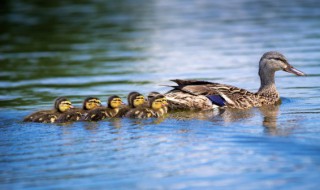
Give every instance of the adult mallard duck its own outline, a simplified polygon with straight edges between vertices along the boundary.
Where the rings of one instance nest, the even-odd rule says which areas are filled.
[[[68,122],[77,121],[84,117],[88,114],[89,111],[102,106],[101,103],[100,99],[95,97],[87,97],[83,102],[82,108],[73,108],[62,114],[59,117],[56,121],[56,122],[61,123]]]
[[[128,105],[123,105],[120,110],[116,116],[117,117],[122,117],[128,112],[132,109],[144,106],[147,106],[146,103],[144,96],[138,92],[137,92],[133,91],[135,92],[130,92],[127,97],[127,99]]]
[[[107,107],[100,107],[92,110],[88,112],[84,119],[86,121],[97,121],[102,120],[106,118],[112,118],[116,116],[122,104],[122,101],[120,97],[115,95],[113,96],[111,96],[108,98]]]
[[[43,110],[33,113],[30,115],[24,118],[23,122],[31,122],[50,123],[55,123],[58,118],[58,117],[72,108],[73,108],[72,104],[67,98],[63,97],[60,97],[56,99],[54,103],[54,109],[50,110]]]
[[[164,108],[168,105],[166,100],[164,96],[160,94],[150,99],[148,107],[144,107],[144,106],[133,109],[132,109],[127,113],[126,113],[125,117],[136,118],[140,118],[161,117],[166,113]]]
[[[281,100],[275,84],[275,72],[281,70],[300,76],[304,76],[305,74],[290,65],[284,55],[278,52],[271,51],[263,54],[259,63],[259,73],[261,84],[258,92],[254,93],[234,86],[204,81],[190,80],[171,80],[179,85],[177,86],[172,86],[174,89],[166,93],[165,95],[168,100],[170,109],[207,110],[217,107],[225,107],[241,109],[245,109],[253,107],[259,107],[265,105],[270,105],[275,104]]]

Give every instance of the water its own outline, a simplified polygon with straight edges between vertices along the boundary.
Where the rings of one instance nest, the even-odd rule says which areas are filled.
[[[17,0],[3,2],[1,6],[0,61],[0,135],[0,189],[196,189],[261,189],[317,189],[319,185],[320,169],[320,87],[319,83],[320,73],[320,3],[315,0],[297,1],[264,1],[236,0],[219,2],[203,0],[199,1],[129,1],[52,1],[39,2]],[[175,113],[165,119],[136,120],[128,119],[118,119],[93,123],[52,124],[22,123],[22,118],[34,111],[51,107],[53,99],[59,96],[68,96],[77,107],[86,96],[94,95],[105,101],[108,96],[116,94],[124,98],[130,91],[137,90],[145,94],[151,91],[165,92],[171,88],[160,85],[173,85],[169,80],[177,78],[206,80],[229,84],[255,91],[260,87],[257,72],[258,62],[263,52],[275,50],[282,52],[295,67],[307,73],[308,77],[298,77],[282,72],[277,73],[276,83],[282,99],[282,104],[261,109],[256,108],[244,111],[227,110],[219,113]]]

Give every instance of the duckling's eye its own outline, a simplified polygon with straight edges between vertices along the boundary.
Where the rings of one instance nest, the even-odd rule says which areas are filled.
[[[71,105],[72,105],[71,102],[63,102],[60,104]]]
[[[135,98],[137,99],[141,100],[139,99],[144,99],[144,97],[143,96],[139,96]]]

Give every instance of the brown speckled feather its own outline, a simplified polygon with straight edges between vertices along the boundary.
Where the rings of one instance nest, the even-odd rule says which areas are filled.
[[[184,109],[189,108],[206,110],[208,109],[212,109],[212,103],[210,102],[204,101],[204,99],[208,99],[204,96],[211,95],[218,95],[222,97],[226,102],[226,106],[231,108],[244,109],[255,107],[259,107],[266,104],[273,104],[280,99],[279,98],[278,94],[270,92],[266,97],[266,95],[262,96],[263,95],[257,93],[253,93],[243,89],[229,85],[227,85],[216,83],[212,83],[204,81],[194,82],[179,80],[179,83],[184,85],[176,86],[173,88],[178,89],[175,91],[169,91],[166,95],[169,102],[170,107],[174,109]],[[175,98],[175,99],[179,99],[179,105],[174,101],[169,101]],[[177,90],[181,90],[180,94],[176,94],[179,92]],[[191,84],[187,86],[186,84]],[[201,95],[204,97],[199,97]],[[188,103],[190,105],[185,105]]]

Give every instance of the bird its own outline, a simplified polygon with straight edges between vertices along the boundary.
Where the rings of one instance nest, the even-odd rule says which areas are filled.
[[[72,103],[65,97],[59,97],[55,100],[54,104],[54,108],[51,110],[41,110],[31,114],[30,115],[25,117],[23,121],[26,122],[30,122],[49,123],[55,123],[59,116],[64,113],[73,108]]]
[[[143,107],[145,106],[135,108],[126,113],[125,117],[134,118],[147,118],[154,117],[158,118],[164,116],[165,112],[163,111],[167,109],[163,109],[168,105],[166,100],[164,96],[160,94],[159,94],[149,100],[149,106],[147,107]]]
[[[285,56],[279,52],[275,51],[270,51],[263,54],[259,62],[260,89],[256,92],[251,92],[247,90],[230,85],[215,83],[206,81],[192,80],[184,80],[176,79],[171,81],[175,82],[178,86],[171,86],[173,89],[164,94],[168,101],[170,109],[185,110],[208,110],[220,107],[240,109],[248,109],[254,107],[260,107],[264,105],[272,105],[280,102],[280,97],[275,84],[275,72],[280,70],[300,76],[305,76],[305,74],[289,64]]]
[[[107,107],[100,107],[90,110],[84,118],[85,121],[97,121],[102,120],[106,118],[112,118],[116,116],[119,111],[122,104],[123,104],[122,100],[119,96],[115,95],[109,97],[107,103]]]
[[[101,100],[99,98],[95,97],[88,97],[84,99],[82,106],[82,108],[72,108],[66,112],[60,115],[56,121],[58,123],[63,123],[67,122],[78,121],[80,120],[87,115],[89,111],[102,106],[101,104]]]
[[[128,105],[122,105],[119,111],[115,117],[121,117],[125,116],[126,113],[132,109],[139,107],[143,107],[148,106],[146,103],[144,96],[140,93],[135,91],[128,93],[127,99]]]
[[[150,101],[151,101],[152,98],[157,96],[158,95],[162,95],[161,93],[154,91],[153,91],[149,93],[147,97],[147,100]],[[161,109],[163,113],[164,114],[168,113],[168,106],[165,106],[161,108]],[[164,104],[168,105],[168,104],[167,100],[164,96],[162,100]]]

